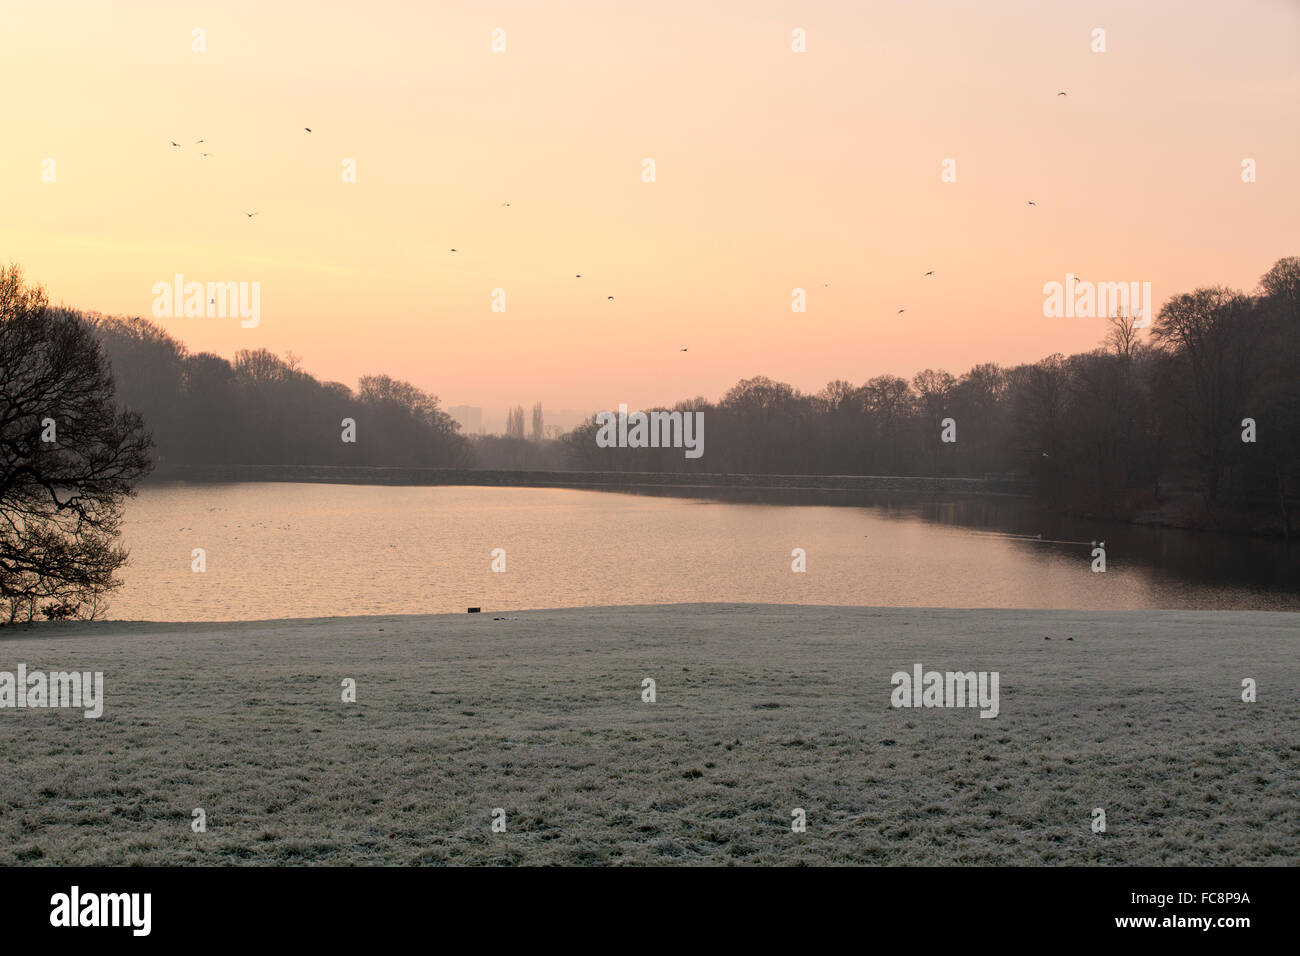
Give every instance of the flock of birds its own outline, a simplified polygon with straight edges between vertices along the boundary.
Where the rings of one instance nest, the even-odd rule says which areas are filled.
[[[200,152],[200,158],[207,158],[215,154],[205,152]],[[176,148],[183,148],[182,146],[174,141],[171,141],[170,145]],[[205,140],[200,138],[194,145],[204,144]]]
[[[244,213],[247,218],[252,218],[259,215],[258,211]],[[207,152],[200,152],[200,158],[209,158],[215,154]],[[170,141],[171,146],[179,149],[184,147],[174,141]],[[935,270],[925,272],[923,277],[934,276]],[[1038,202],[1031,200],[1026,200],[1028,205],[1036,207]],[[1068,95],[1066,91],[1059,91],[1056,96],[1063,97]],[[205,139],[196,140],[195,145],[205,144]],[[904,314],[906,308],[899,308],[896,314]],[[308,127],[303,127],[306,133],[312,133],[312,129]],[[510,207],[512,203],[502,202],[502,207]],[[606,301],[614,301],[614,296],[608,295]],[[457,253],[457,248],[451,248],[450,253]],[[575,278],[582,278],[582,274],[576,274]],[[687,352],[688,348],[682,348],[680,352]],[[829,287],[830,283],[826,282],[824,287]],[[1074,276],[1076,280],[1079,278]]]
[[[1066,91],[1059,91],[1057,94],[1058,97],[1064,97],[1068,95]],[[1036,207],[1038,202],[1031,200],[1026,200],[1027,204]],[[929,276],[934,275],[934,271],[932,270],[925,273],[925,276]],[[896,314],[902,314],[906,311],[904,308],[900,308]],[[829,282],[825,284],[829,287]]]
[[[179,149],[185,148],[181,144],[171,139],[170,146]],[[200,152],[200,158],[210,158],[216,154],[208,152]],[[258,211],[244,213],[246,217],[252,218],[260,214]],[[205,138],[201,138],[191,145],[201,145],[206,143]],[[308,134],[312,133],[312,129],[308,127],[302,127]]]
[[[252,218],[259,215],[259,211],[243,213],[248,218]],[[175,148],[180,149],[185,148],[179,143],[173,140],[169,144]],[[201,158],[207,158],[215,155],[208,152],[200,152]],[[196,141],[194,145],[204,144],[206,140],[202,138]],[[309,134],[313,132],[310,127],[303,127],[304,131]],[[500,204],[504,207],[510,207],[512,204],[508,202],[504,202]],[[614,301],[615,297],[609,294],[606,301]],[[451,248],[450,253],[457,253],[457,248]],[[582,274],[577,274],[574,278],[582,278]],[[687,351],[687,349],[683,349],[680,351]]]

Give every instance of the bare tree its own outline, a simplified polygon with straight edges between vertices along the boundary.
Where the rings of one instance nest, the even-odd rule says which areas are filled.
[[[1053,500],[1061,490],[1056,480],[1062,472],[1059,464],[1069,436],[1067,417],[1067,400],[1069,381],[1069,368],[1063,356],[1055,354],[1036,363],[1011,370],[1012,394],[1012,420],[1015,424],[1012,441],[1020,458],[1020,468],[1028,475],[1035,476],[1039,496],[1045,500]]]
[[[30,621],[44,598],[50,602],[39,609],[49,617],[91,616],[101,609],[104,595],[121,584],[113,578],[128,556],[117,540],[124,500],[134,493],[132,485],[150,469],[152,442],[139,415],[118,407],[109,366],[90,327],[75,314],[49,308],[43,290],[25,286],[18,267],[0,268],[0,595],[11,621],[24,615]]]
[[[923,447],[927,450],[931,473],[937,473],[941,443],[939,428],[948,411],[949,402],[956,385],[956,380],[950,373],[940,370],[927,369],[915,374],[912,383],[918,397],[919,406],[924,417],[927,433],[924,437]]]
[[[1206,493],[1210,501],[1218,500],[1234,427],[1246,407],[1248,398],[1256,388],[1263,326],[1256,300],[1225,287],[1213,287],[1175,296],[1162,307],[1153,330],[1156,340],[1175,353],[1180,373],[1174,384],[1178,401],[1189,417],[1191,445],[1203,469]]]
[[[1300,257],[1286,257],[1278,260],[1260,280],[1260,285],[1265,294],[1273,298],[1283,311],[1286,318],[1292,322],[1300,321]]]
[[[508,411],[506,431],[506,436],[510,438],[524,439],[525,426],[524,425],[524,411],[522,406],[516,406]]]
[[[1117,312],[1108,318],[1108,329],[1106,337],[1106,343],[1116,355],[1125,358],[1131,358],[1138,343],[1138,333],[1136,324],[1138,317],[1121,312]]]

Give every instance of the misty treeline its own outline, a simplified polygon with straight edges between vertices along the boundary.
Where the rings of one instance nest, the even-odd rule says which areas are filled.
[[[524,410],[521,405],[508,410],[506,429],[506,437],[523,440],[525,436],[525,427]],[[532,405],[530,439],[534,441],[541,441],[545,436],[543,405],[539,402]]]
[[[1300,257],[1275,262],[1252,294],[1215,286],[1171,297],[1148,329],[1136,329],[1132,318],[1112,317],[1106,341],[1090,352],[1011,367],[983,363],[959,375],[928,368],[909,379],[884,374],[860,383],[834,381],[813,395],[764,377],[741,380],[716,403],[699,397],[676,404],[674,410],[704,412],[704,455],[688,460],[680,448],[600,448],[595,418],[558,439],[545,438],[541,408],[512,410],[507,435],[467,438],[430,393],[383,375],[363,376],[356,388],[312,378],[291,354],[282,358],[263,349],[239,351],[231,361],[209,353],[194,353],[145,319],[81,315],[102,341],[124,405],[142,414],[155,440],[161,475],[172,465],[237,464],[316,464],[679,472],[1016,477],[1045,502],[1125,517],[1179,495],[1197,494],[1206,502],[1272,502],[1283,511],[1300,478]],[[357,442],[341,441],[343,419],[357,421]],[[945,419],[952,419],[956,441],[943,442]]]
[[[362,376],[354,389],[340,382],[322,382],[305,371],[291,352],[282,358],[265,349],[238,351],[231,361],[211,353],[192,352],[156,324],[138,317],[114,317],[63,311],[84,321],[96,333],[112,366],[122,404],[142,414],[154,437],[159,477],[179,466],[228,465],[350,465],[388,467],[473,467],[511,469],[559,469],[565,467],[561,447],[554,441],[543,441],[544,419],[541,403],[533,406],[528,438],[523,407],[510,411],[508,435],[464,436],[436,397],[412,384],[381,374]],[[355,441],[344,441],[346,419],[354,423]]]
[[[339,382],[321,382],[303,370],[292,353],[282,358],[264,349],[237,351],[232,361],[210,353],[194,353],[148,320],[91,314],[82,317],[94,329],[111,364],[121,402],[142,414],[153,435],[161,475],[176,465],[242,464],[255,465],[314,464],[452,467],[470,463],[469,442],[433,396],[408,383],[379,374],[361,377],[355,390]],[[355,442],[344,441],[346,418],[355,422]]]
[[[520,405],[507,410],[506,431],[505,435],[480,435],[471,437],[473,466],[486,469],[529,470],[566,470],[565,446],[555,440],[559,435],[559,429],[545,427],[542,403],[534,403],[531,412],[531,421],[525,438],[525,409]]]
[[[1007,368],[983,363],[960,375],[928,368],[909,379],[883,374],[860,384],[835,380],[813,395],[761,376],[741,381],[715,403],[698,398],[675,405],[673,410],[705,412],[705,454],[688,460],[679,448],[598,448],[596,418],[565,436],[567,466],[580,470],[1001,477],[1015,476],[1045,502],[1124,518],[1158,505],[1163,496],[1193,493],[1208,505],[1229,500],[1274,505],[1283,517],[1300,477],[1300,258],[1292,256],[1274,263],[1253,295],[1218,286],[1171,297],[1148,329],[1136,329],[1133,317],[1113,316],[1106,340],[1094,351]],[[946,419],[955,441],[943,442]]]

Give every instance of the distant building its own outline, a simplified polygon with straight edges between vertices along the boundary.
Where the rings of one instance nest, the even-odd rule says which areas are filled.
[[[462,434],[471,435],[480,434],[483,430],[483,409],[479,407],[460,405],[447,408],[447,413],[460,424]]]

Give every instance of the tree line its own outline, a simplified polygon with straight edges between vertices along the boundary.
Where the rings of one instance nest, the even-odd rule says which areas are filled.
[[[557,439],[545,439],[541,405],[533,407],[531,440],[525,440],[523,407],[511,412],[508,435],[467,439],[433,394],[385,375],[362,376],[356,388],[311,377],[292,354],[282,358],[264,349],[238,351],[232,360],[188,349],[150,321],[50,307],[42,290],[25,285],[18,267],[0,268],[0,606],[9,618],[94,616],[126,556],[117,541],[124,501],[154,466],[218,464],[279,465],[303,464],[687,472],[1015,477],[1051,506],[1125,519],[1193,498],[1202,510],[1173,522],[1263,530],[1290,534],[1300,461],[1300,257],[1275,262],[1252,293],[1212,286],[1170,298],[1146,335],[1129,316],[1112,316],[1106,342],[1090,352],[1008,367],[982,363],[959,375],[927,368],[911,378],[881,374],[858,385],[838,379],[813,395],[761,376],[740,381],[715,403],[698,397],[658,411],[704,412],[705,455],[688,459],[680,448],[599,447],[597,417]]]
[[[716,403],[700,397],[678,403],[671,410],[705,412],[706,452],[699,460],[686,459],[679,448],[598,448],[596,417],[565,436],[566,464],[576,470],[997,477],[1015,476],[1044,504],[1101,516],[1129,518],[1180,502],[1172,523],[1214,526],[1231,514],[1264,513],[1262,525],[1289,535],[1300,470],[1300,257],[1275,262],[1252,293],[1210,286],[1171,297],[1145,332],[1133,316],[1111,316],[1106,341],[1089,352],[1010,367],[980,363],[961,375],[928,368],[909,379],[883,374],[859,384],[837,379],[812,395],[762,376],[741,380]]]
[[[1014,477],[1046,504],[1124,518],[1193,495],[1209,510],[1227,503],[1271,508],[1289,531],[1288,500],[1295,497],[1300,465],[1300,257],[1275,262],[1252,293],[1211,286],[1169,298],[1146,331],[1130,316],[1112,316],[1106,340],[1092,351],[1009,367],[982,363],[959,375],[928,368],[909,378],[881,374],[859,384],[836,379],[814,394],[762,376],[741,380],[716,402],[699,396],[663,410],[704,411],[706,452],[700,459],[687,459],[679,449],[598,448],[595,418],[555,440],[543,437],[541,406],[534,406],[527,440],[523,407],[512,410],[505,436],[463,436],[432,393],[384,375],[362,376],[356,388],[311,377],[291,354],[282,358],[263,349],[239,351],[231,361],[210,353],[194,353],[146,319],[79,315],[101,341],[125,406],[140,413],[153,433],[159,466],[217,464],[333,464],[562,470]],[[355,445],[340,441],[340,421],[355,419],[361,437]]]
[[[464,467],[471,462],[470,444],[435,396],[409,383],[381,374],[360,377],[355,390],[340,382],[322,382],[303,370],[292,353],[283,358],[263,349],[237,351],[232,361],[207,352],[194,353],[154,324],[138,317],[110,317],[92,314],[79,316],[96,333],[116,379],[120,401],[143,416],[153,434],[160,474],[172,466],[222,464],[274,465],[301,464],[389,466]],[[346,419],[355,423],[356,442],[344,441]]]

